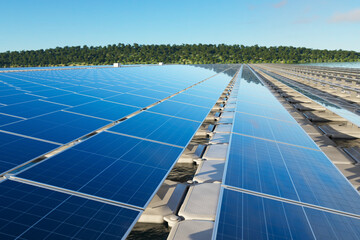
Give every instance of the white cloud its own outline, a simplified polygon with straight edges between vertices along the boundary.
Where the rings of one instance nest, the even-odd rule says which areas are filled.
[[[342,13],[335,13],[329,20],[330,23],[348,22],[360,22],[360,7],[359,9],[355,9],[348,12]]]
[[[274,8],[280,8],[284,6],[288,3],[288,0],[285,0],[281,1],[273,5]]]

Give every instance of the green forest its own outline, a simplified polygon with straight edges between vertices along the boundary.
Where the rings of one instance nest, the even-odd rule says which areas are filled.
[[[154,64],[159,62],[179,64],[204,64],[227,63],[301,63],[324,62],[347,62],[360,61],[360,53],[355,51],[335,50],[319,50],[301,47],[301,48],[281,46],[279,47],[262,47],[257,45],[251,46],[216,44],[194,44],[172,45],[156,45],[122,44],[92,47],[85,46],[63,47],[41,50],[18,51],[11,51],[0,53],[0,67],[21,67],[54,66],[89,65],[105,65],[117,62],[124,64]]]

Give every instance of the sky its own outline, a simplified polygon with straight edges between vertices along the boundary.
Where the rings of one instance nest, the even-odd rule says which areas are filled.
[[[290,46],[332,50],[337,49],[360,51],[360,0],[220,0],[119,0],[115,1],[71,0],[56,1],[52,0],[0,0],[0,52],[43,49],[67,46],[101,46],[120,43],[131,44],[135,43],[142,44],[240,44],[248,46],[257,44],[261,46]]]

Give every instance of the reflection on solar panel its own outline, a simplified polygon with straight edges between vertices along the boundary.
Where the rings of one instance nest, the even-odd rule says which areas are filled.
[[[125,93],[123,94],[118,95],[105,99],[108,101],[130,105],[143,108],[152,104],[158,101],[158,99],[150,98],[136,95]]]
[[[293,122],[296,123],[296,122],[292,116],[282,107],[277,108],[275,107],[269,108],[269,106],[257,104],[252,104],[247,102],[239,101],[238,100],[236,110],[239,112],[250,114],[257,115],[264,117],[280,120]]]
[[[249,68],[245,67],[243,72],[238,79],[239,85],[237,93],[236,110],[228,153],[228,157],[224,174],[213,238],[220,239],[360,239],[360,217],[359,194],[333,164],[285,110]]]
[[[141,213],[141,211],[134,210],[101,202],[62,193],[8,180],[0,184],[0,238],[3,239],[75,239],[122,239],[133,225]]]
[[[221,203],[221,211],[217,221],[218,225],[215,237],[218,239],[360,239],[360,219],[345,216],[288,203],[247,194],[226,189],[223,189],[223,197]]]
[[[322,152],[268,141],[233,134],[228,161],[226,176],[224,184],[240,188],[281,197],[334,209],[352,213],[360,215],[359,195],[336,168]],[[343,201],[343,196],[346,196],[346,201]]]
[[[154,112],[168,115],[187,119],[201,122],[208,114],[210,109],[208,108],[201,107],[194,105],[190,105],[169,100],[168,100],[161,103],[150,109],[151,112]]]
[[[233,132],[237,133],[260,138],[272,140],[296,145],[310,148],[314,149],[318,149],[317,146],[305,132],[297,123],[293,123],[276,120],[258,116],[248,114],[240,113],[236,113]]]

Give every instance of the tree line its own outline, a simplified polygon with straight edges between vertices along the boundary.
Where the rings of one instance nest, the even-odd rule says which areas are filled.
[[[46,49],[22,51],[9,51],[0,53],[0,67],[60,66],[81,65],[105,65],[117,62],[124,64],[155,64],[159,62],[178,64],[207,64],[230,63],[301,63],[324,62],[345,62],[360,61],[360,53],[355,51],[335,50],[321,50],[299,47],[300,48],[283,46],[277,47],[263,47],[256,45],[252,46],[236,45],[214,44],[193,44],[171,45],[156,45],[122,44],[92,47],[85,46],[63,47],[58,47],[50,49]]]

